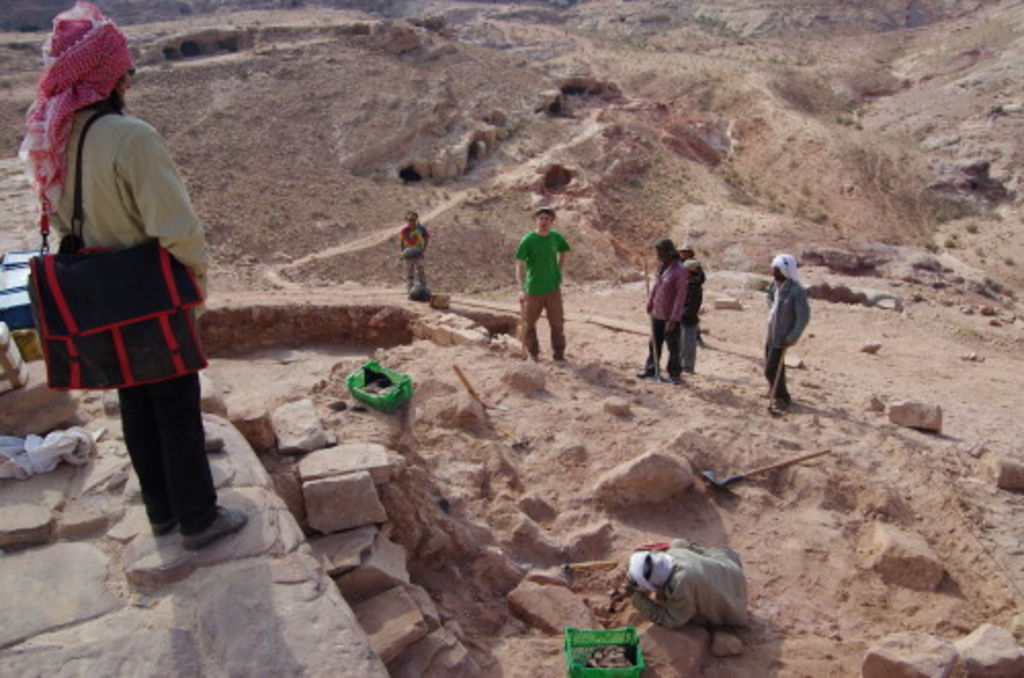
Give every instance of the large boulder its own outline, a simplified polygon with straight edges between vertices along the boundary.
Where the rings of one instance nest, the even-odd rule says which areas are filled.
[[[941,432],[942,426],[942,411],[941,406],[911,401],[899,401],[891,404],[889,408],[889,420],[896,425],[928,431]]]
[[[931,591],[936,589],[943,578],[945,569],[924,538],[919,535],[885,523],[875,522],[866,532],[862,541],[862,545],[867,556],[864,564],[876,571],[886,583],[898,585],[917,590]]]
[[[546,388],[546,378],[543,369],[531,362],[524,362],[513,364],[507,369],[502,379],[506,384],[515,389],[526,393],[542,391]]]
[[[322,425],[311,400],[306,398],[283,404],[273,411],[271,417],[278,444],[278,452],[283,454],[308,453],[327,446],[327,435]]]
[[[688,464],[673,455],[658,450],[645,453],[612,469],[601,476],[596,483],[594,492],[599,502],[606,506],[624,506],[644,504],[657,504],[693,485],[694,480],[692,472]]]
[[[544,585],[533,581],[525,580],[508,594],[507,599],[513,611],[519,616],[533,626],[547,633],[559,634],[565,627],[590,628],[598,628],[598,621],[582,599],[565,587]]]
[[[45,435],[55,429],[62,428],[74,418],[77,412],[79,403],[78,398],[69,391],[58,391],[50,389],[47,384],[45,365],[42,361],[34,361],[26,364],[28,380],[24,386],[0,394],[0,434],[19,437],[24,437],[30,434]]]
[[[1009,632],[986,622],[970,634],[954,643],[963,662],[967,678],[1016,678],[1024,675],[1024,650]]]
[[[983,473],[989,477],[1000,489],[1015,490],[1024,490],[1024,461],[1003,455],[989,454],[983,461]]]
[[[333,476],[304,483],[302,489],[306,504],[307,520],[310,527],[325,534],[359,527],[375,523],[382,523],[388,518],[380,500],[370,473],[363,471],[355,473]]]
[[[352,607],[376,654],[386,663],[396,658],[410,645],[428,634],[429,629],[426,621],[412,597],[400,586],[396,586]]]
[[[299,475],[303,481],[315,480],[332,476],[363,471],[369,472],[375,484],[387,483],[396,467],[401,463],[402,457],[390,452],[382,445],[374,443],[352,443],[334,446],[316,451],[303,458],[299,463]]]
[[[952,674],[957,658],[957,650],[950,642],[925,633],[915,632],[905,632],[890,635],[869,649],[862,664],[862,678],[947,678]]]

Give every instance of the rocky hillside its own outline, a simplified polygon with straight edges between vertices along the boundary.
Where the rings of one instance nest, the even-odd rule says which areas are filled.
[[[533,5],[431,3],[403,21],[355,12],[316,10],[206,16],[129,27],[141,70],[130,108],[162,130],[181,165],[210,234],[227,286],[265,286],[267,266],[282,267],[276,282],[385,281],[397,274],[387,234],[404,209],[417,207],[439,234],[434,252],[444,286],[454,290],[496,290],[512,281],[506,267],[489,266],[495,252],[508,252],[528,224],[526,209],[543,201],[562,209],[560,224],[578,246],[570,271],[578,280],[635,275],[635,256],[663,233],[695,242],[713,267],[756,270],[770,249],[821,246],[856,250],[872,242],[923,247],[956,257],[985,278],[1009,287],[1021,280],[1016,263],[1024,258],[1018,234],[1022,97],[1019,62],[1022,9],[1010,3],[839,3],[819,25],[807,20],[812,3],[717,3],[715,12],[696,3],[592,3],[561,10]],[[0,147],[13,154],[31,92],[41,34],[8,34],[0,46],[3,67]],[[836,35],[839,25],[859,34]]]

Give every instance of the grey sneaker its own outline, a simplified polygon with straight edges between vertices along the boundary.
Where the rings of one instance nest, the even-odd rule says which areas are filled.
[[[241,530],[247,522],[247,516],[241,509],[218,507],[217,515],[211,525],[201,532],[194,535],[183,536],[182,544],[185,549],[192,550],[200,549],[223,537]]]
[[[177,519],[173,518],[159,523],[151,523],[151,529],[154,536],[164,536],[172,532],[178,525]]]

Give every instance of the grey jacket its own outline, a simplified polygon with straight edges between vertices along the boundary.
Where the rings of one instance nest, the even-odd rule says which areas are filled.
[[[667,552],[675,561],[675,565],[667,583],[656,592],[653,600],[643,593],[635,592],[631,597],[631,602],[645,616],[656,624],[670,628],[679,627],[691,621],[701,624],[720,625],[743,625],[747,623],[747,587],[739,556],[732,549],[705,547],[682,539],[673,541]]]
[[[800,338],[810,319],[810,308],[805,288],[797,281],[787,280],[780,285],[774,280],[768,288],[767,301],[770,310],[775,306],[775,294],[779,295],[778,303],[769,317],[767,339],[768,347],[776,349],[795,344]]]

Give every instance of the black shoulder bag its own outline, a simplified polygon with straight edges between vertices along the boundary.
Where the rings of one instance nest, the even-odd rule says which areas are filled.
[[[62,239],[57,255],[46,252],[47,233],[43,232],[43,250],[30,261],[31,273],[29,287],[32,308],[43,347],[49,386],[55,389],[116,389],[167,380],[200,370],[208,365],[196,331],[192,308],[202,303],[202,295],[191,273],[154,239],[120,251],[83,248],[82,157],[86,133],[97,119],[113,111],[100,110],[87,121],[80,136],[75,168],[74,207],[71,232]]]

